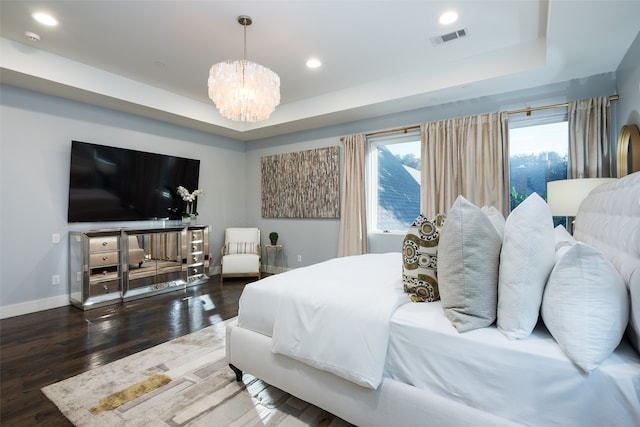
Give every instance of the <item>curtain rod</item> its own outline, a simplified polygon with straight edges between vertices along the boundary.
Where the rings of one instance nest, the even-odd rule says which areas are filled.
[[[522,109],[507,111],[507,114],[527,113],[529,117],[533,111],[535,111],[558,108],[568,107],[569,103],[560,103],[551,105],[535,107],[529,107]],[[378,131],[364,134],[368,137],[391,133],[399,132],[406,133],[410,130],[419,129],[421,125],[415,125],[411,126],[407,126],[398,128]],[[618,100],[620,96],[616,95],[612,95],[608,97],[610,101]],[[340,137],[340,141],[344,141],[344,137]]]
[[[508,111],[507,114],[527,113],[528,116],[534,111],[550,109],[568,107],[569,103],[561,103],[557,104],[550,105],[537,107],[529,107],[522,109]],[[610,101],[618,100],[620,96],[616,95],[612,95],[608,97]]]

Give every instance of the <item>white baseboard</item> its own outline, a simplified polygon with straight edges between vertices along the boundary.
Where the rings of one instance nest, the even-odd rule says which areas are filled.
[[[0,307],[0,319],[8,318],[41,311],[70,305],[69,295],[62,295],[53,297],[5,306]]]

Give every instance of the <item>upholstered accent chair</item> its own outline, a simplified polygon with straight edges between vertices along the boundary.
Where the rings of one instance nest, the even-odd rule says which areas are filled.
[[[254,276],[260,279],[261,275],[261,260],[260,229],[253,227],[249,228],[227,228],[225,231],[225,243],[221,250],[221,274],[220,279],[221,283],[225,277],[241,277]]]

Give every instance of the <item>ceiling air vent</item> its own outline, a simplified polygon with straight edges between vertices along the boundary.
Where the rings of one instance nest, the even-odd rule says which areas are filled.
[[[461,38],[465,37],[469,34],[466,28],[464,28],[453,32],[431,38],[432,44],[437,45],[455,40]]]

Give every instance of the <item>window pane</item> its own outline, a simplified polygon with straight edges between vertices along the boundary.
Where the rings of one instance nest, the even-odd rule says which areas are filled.
[[[375,151],[377,164],[375,182],[376,191],[371,191],[372,199],[374,224],[371,225],[374,232],[389,232],[398,231],[405,232],[411,223],[420,214],[420,140],[409,142],[378,144]]]
[[[510,205],[512,210],[529,195],[535,191],[547,201],[546,182],[567,179],[568,141],[568,128],[567,121],[563,122],[511,129],[509,134],[510,142],[510,180],[511,192]],[[555,225],[560,223],[564,224],[564,218],[554,218]]]

